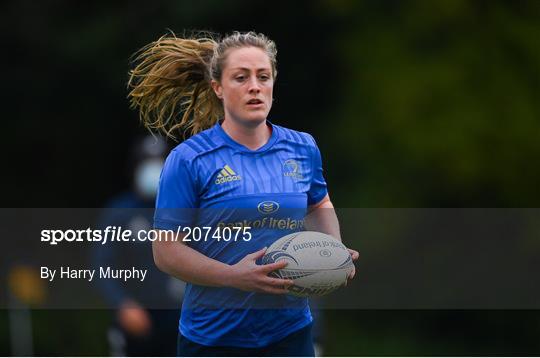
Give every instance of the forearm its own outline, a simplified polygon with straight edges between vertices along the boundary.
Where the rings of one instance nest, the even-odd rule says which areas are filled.
[[[308,213],[305,219],[306,230],[316,231],[328,234],[341,241],[341,237],[339,223],[334,207],[328,196],[321,201],[321,202],[314,206],[308,208]]]
[[[210,258],[202,254],[190,247],[184,244],[180,238],[176,241],[169,240],[172,236],[168,236],[166,241],[153,241],[153,254],[156,265],[161,271],[187,282],[199,285],[221,287],[228,285],[228,276],[231,266],[216,260]]]
[[[305,219],[306,227],[309,230],[322,232],[330,235],[341,241],[339,222],[333,205],[328,195],[321,201],[322,202],[308,208],[308,214]],[[353,261],[357,260],[360,254],[355,250],[348,248]],[[353,269],[349,275],[347,280],[351,280],[355,275],[355,270],[353,266]]]

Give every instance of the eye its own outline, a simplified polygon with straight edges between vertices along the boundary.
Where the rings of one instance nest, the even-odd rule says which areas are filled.
[[[270,79],[270,76],[265,74],[262,75],[260,75],[259,78],[261,81],[266,81]]]
[[[239,75],[235,77],[235,80],[240,81],[238,82],[244,81],[246,77],[243,75]]]

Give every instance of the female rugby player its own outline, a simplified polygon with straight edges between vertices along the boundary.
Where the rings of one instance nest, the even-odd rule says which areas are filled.
[[[314,356],[310,329],[312,320],[307,300],[284,295],[292,281],[268,276],[270,272],[287,266],[283,261],[265,265],[256,264],[270,244],[282,236],[303,229],[301,223],[306,210],[310,213],[308,229],[324,232],[340,239],[339,226],[322,173],[321,156],[313,138],[308,134],[292,130],[270,123],[267,119],[273,100],[273,87],[277,72],[275,43],[262,34],[236,32],[217,42],[210,37],[192,38],[163,37],[145,47],[139,53],[129,79],[131,105],[139,110],[142,121],[150,130],[160,130],[170,136],[189,132],[193,135],[176,147],[168,156],[160,180],[153,227],[167,234],[169,240],[154,241],[153,248],[155,262],[162,271],[188,282],[179,327],[178,354],[184,356],[242,355],[257,356]],[[172,232],[182,227],[208,226],[210,222],[230,226],[242,219],[237,217],[244,208],[256,208],[258,217],[252,217],[248,220],[257,230],[252,233],[253,237],[238,241],[214,239],[185,242],[180,239],[172,242]],[[184,210],[190,208],[208,211],[192,215]],[[358,259],[358,252],[350,250],[353,260]],[[286,212],[288,208],[304,209]]]

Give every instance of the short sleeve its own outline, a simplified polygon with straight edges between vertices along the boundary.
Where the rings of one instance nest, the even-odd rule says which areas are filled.
[[[321,154],[317,146],[315,141],[312,136],[309,136],[313,144],[312,152],[313,174],[311,182],[310,188],[307,194],[308,198],[308,205],[313,205],[319,203],[328,193],[327,189],[327,185],[323,175],[322,161]]]
[[[195,217],[195,209],[199,204],[196,173],[192,168],[191,164],[179,151],[172,151],[166,159],[160,178],[156,202],[156,208],[154,218],[154,228],[159,229],[175,230],[180,226],[189,226],[193,224]]]

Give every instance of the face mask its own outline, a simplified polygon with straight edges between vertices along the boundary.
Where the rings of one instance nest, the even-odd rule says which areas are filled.
[[[147,199],[151,199],[156,196],[161,172],[164,163],[162,159],[151,159],[142,162],[137,168],[135,172],[135,188],[138,193],[142,196]]]

